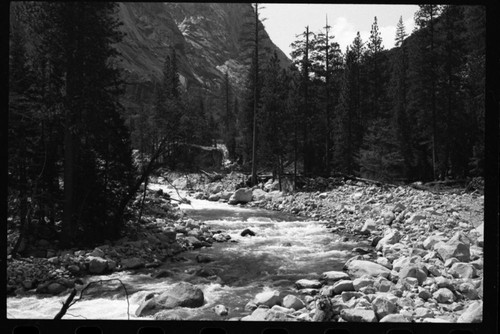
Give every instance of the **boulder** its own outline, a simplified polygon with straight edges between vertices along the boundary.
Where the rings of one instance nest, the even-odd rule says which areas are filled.
[[[264,188],[264,189],[268,191],[279,190],[279,182],[278,180],[272,181],[274,180],[270,179],[265,183]]]
[[[383,318],[389,314],[394,314],[397,310],[397,305],[384,295],[380,295],[376,297],[375,298],[372,302],[373,309],[378,319],[382,319]]]
[[[269,309],[261,308],[257,308],[249,315],[242,318],[241,317],[241,321],[265,321],[267,315],[270,310]]]
[[[273,307],[272,306],[281,304],[281,296],[279,291],[275,290],[271,291],[265,291],[260,293],[256,295],[253,301],[253,303],[257,305],[257,306],[261,305],[265,305],[269,307]]]
[[[458,232],[449,240],[445,243],[442,242],[438,243],[434,246],[434,250],[439,254],[443,261],[455,257],[461,262],[470,262],[470,248],[466,238],[462,234]]]
[[[165,289],[162,293],[147,300],[143,301],[135,313],[137,317],[148,315],[164,309],[172,309],[176,307],[185,307],[194,308],[202,306],[204,302],[204,295],[202,290],[191,284],[185,282],[181,282],[172,285]]]
[[[264,190],[257,188],[252,191],[252,200],[255,201],[260,201],[266,199],[266,194],[267,194]]]
[[[407,317],[401,314],[389,314],[378,321],[382,323],[388,322],[393,323],[407,323],[411,322]]]
[[[353,281],[349,280],[339,280],[341,281],[337,281],[333,286],[333,290],[335,294],[339,294],[345,291],[354,291]]]
[[[392,245],[398,243],[401,238],[402,237],[399,231],[395,229],[390,229],[385,233],[383,238],[377,243],[376,249],[377,251],[381,250],[387,245]]]
[[[89,272],[93,274],[102,274],[107,268],[107,261],[104,259],[100,257],[89,256],[87,259],[89,262]]]
[[[374,276],[374,277],[378,276],[389,277],[391,271],[387,268],[379,264],[370,261],[360,260],[354,260],[347,263],[347,268],[348,272],[351,277],[360,277],[364,275]]]
[[[374,285],[374,278],[371,276],[362,276],[362,277],[354,279],[353,282],[353,286],[355,291],[361,291],[359,290],[365,287],[373,287]]]
[[[297,289],[312,289],[319,288],[323,285],[322,284],[320,281],[316,280],[305,279],[301,279],[295,282]]]
[[[213,261],[214,259],[208,255],[198,254],[196,257],[196,261],[199,263],[208,263]]]
[[[444,242],[443,241],[445,238],[442,236],[436,235],[432,235],[428,237],[423,241],[423,247],[427,250],[432,250],[435,245],[440,242]]]
[[[355,299],[361,298],[364,294],[360,292],[352,291],[343,291],[341,294],[342,301],[345,302],[346,302],[354,298]]]
[[[195,249],[200,248],[205,245],[205,243],[201,241],[197,238],[194,236],[190,235],[190,236],[185,237],[185,239],[188,243],[190,245]]]
[[[304,302],[297,297],[293,295],[288,295],[283,298],[282,305],[284,307],[292,309],[297,310],[304,308],[305,306]]]
[[[455,299],[453,292],[446,288],[440,288],[440,289],[433,293],[433,297],[438,303],[442,303],[451,304]]]
[[[232,192],[227,191],[223,191],[219,193],[220,197],[220,199],[227,200],[229,200],[231,198],[232,194]]]
[[[236,190],[230,198],[228,202],[230,204],[236,204],[240,203],[244,204],[250,202],[252,199],[253,194],[252,189],[248,188],[241,188]]]
[[[224,316],[228,315],[228,310],[226,306],[219,304],[220,305],[216,305],[213,309],[216,314],[220,316]]]
[[[219,201],[220,197],[221,199],[220,193],[214,193],[216,194],[211,194],[208,198],[209,201],[215,201],[213,202]]]
[[[437,277],[436,277],[434,281],[437,287],[440,288],[446,288],[450,290],[454,290],[454,288],[452,282],[448,278],[441,276]]]
[[[384,210],[381,215],[384,221],[384,223],[389,225],[394,221],[396,217],[394,213],[393,212],[388,210]]]
[[[478,323],[483,321],[483,302],[481,301],[475,301],[467,307],[467,308],[460,316],[457,320],[458,323]]]
[[[431,309],[424,307],[417,307],[414,311],[414,317],[417,318],[421,319],[422,318],[434,318],[434,313]]]
[[[177,310],[162,310],[164,311],[157,312],[154,316],[154,320],[171,321],[176,321],[187,320],[181,316]]]
[[[406,221],[407,224],[415,224],[422,220],[426,218],[425,214],[419,213],[415,213],[411,215]]]
[[[137,269],[141,268],[145,266],[145,262],[143,259],[135,257],[132,258],[124,259],[121,260],[121,265],[123,269]]]
[[[473,300],[479,299],[479,295],[478,290],[474,285],[469,282],[465,282],[461,284],[460,284],[457,289],[462,295],[468,299]]]
[[[98,257],[103,258],[104,258],[105,254],[103,250],[99,248],[96,247],[89,255],[90,256]]]
[[[427,274],[424,270],[423,268],[418,265],[413,264],[409,264],[401,268],[399,272],[399,278],[400,280],[406,278],[415,278],[418,280],[418,284],[422,286],[423,282],[427,279]]]
[[[227,234],[225,233],[215,233],[217,234],[213,234],[212,238],[217,242],[224,242],[232,238]]]
[[[243,230],[240,234],[242,236],[255,236],[255,232],[254,232],[251,230],[247,228]]]
[[[370,231],[370,232],[376,230],[377,225],[376,224],[375,220],[374,220],[370,218],[366,220],[362,228],[361,227],[361,232]]]
[[[378,257],[375,262],[391,270],[393,269],[393,265],[391,263],[387,258],[383,257]]]
[[[346,321],[349,322],[377,322],[377,318],[373,310],[355,309],[343,309],[340,313],[341,318]]]
[[[477,275],[476,269],[472,264],[468,263],[461,262],[457,262],[452,265],[449,271],[449,272],[453,277],[457,278],[461,278],[470,279],[476,277]]]
[[[346,273],[342,271],[329,271],[327,272],[323,272],[321,276],[322,279],[325,280],[330,283],[343,279],[349,279],[349,275]]]
[[[427,289],[419,287],[421,288],[419,288],[418,297],[419,297],[425,301],[426,301],[433,296],[432,295],[431,292]]]
[[[484,247],[484,222],[483,222],[474,229],[473,231],[477,233],[478,236],[476,242],[479,247]]]
[[[47,286],[47,291],[49,294],[56,295],[66,290],[66,287],[63,285],[59,283],[55,282],[51,283]]]

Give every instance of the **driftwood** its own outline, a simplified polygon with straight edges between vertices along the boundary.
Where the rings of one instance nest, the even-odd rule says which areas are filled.
[[[167,182],[168,183],[173,187],[180,199],[181,200],[178,200],[180,203],[191,204],[190,200],[181,196],[178,190],[172,183],[168,178],[168,177],[165,176],[164,178]],[[170,197],[170,200],[175,200],[177,199],[174,199]]]
[[[204,174],[208,178],[209,182],[214,182],[219,181],[223,179],[223,175],[215,172],[213,173],[209,173],[205,171],[200,169],[200,172]]]
[[[77,302],[83,299],[83,293],[92,285],[97,283],[102,284],[103,282],[107,282],[115,280],[120,282],[125,291],[127,303],[127,312],[128,320],[130,320],[130,316],[129,309],[130,309],[129,296],[128,292],[125,286],[121,280],[116,278],[114,279],[102,280],[89,282],[80,292],[80,295],[78,299],[74,299],[77,293],[76,287],[73,289],[68,297],[64,303],[61,309],[58,313],[54,318],[54,320],[60,320],[66,313],[69,308]]]
[[[398,185],[386,182],[357,177],[352,175],[345,174],[340,172],[335,172],[337,173],[334,173],[333,177],[343,177],[343,178],[351,180],[365,183],[369,184],[373,184],[379,186],[385,186],[395,188],[399,187],[398,186]]]
[[[410,188],[411,187],[418,190],[426,191],[437,194],[441,194],[450,190],[453,186],[457,186],[460,188],[464,188],[466,181],[464,180],[446,180],[444,181],[435,181],[424,183],[414,183],[410,184]],[[465,188],[464,192],[467,191],[466,188]]]
[[[77,292],[76,288],[73,288],[73,289],[68,297],[64,303],[61,309],[58,313],[54,318],[54,320],[60,320],[66,313],[69,308],[72,304],[71,304]]]

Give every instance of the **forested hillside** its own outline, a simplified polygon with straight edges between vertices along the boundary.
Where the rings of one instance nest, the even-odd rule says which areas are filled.
[[[264,74],[259,86],[262,98],[258,110],[262,124],[257,127],[261,165],[278,166],[278,162],[294,161],[298,163],[300,171],[307,175],[328,175],[335,171],[391,182],[402,182],[456,179],[482,175],[484,167],[484,138],[485,12],[482,6],[430,6],[424,5],[415,15],[417,28],[409,38],[401,19],[397,25],[396,48],[384,51],[375,16],[369,40],[365,41],[358,35],[344,53],[338,46],[328,27],[320,32],[310,32],[307,27],[295,43],[292,54],[295,66],[289,71],[283,71],[277,80],[276,59],[263,64]],[[282,167],[275,167],[275,172],[284,172]]]
[[[261,4],[48,2],[11,2],[9,29],[8,194],[6,277],[8,331],[15,332],[31,320],[31,329],[50,333],[61,329],[61,322],[37,321],[43,319],[170,320],[174,332],[204,333],[207,321],[227,320],[252,333],[250,321],[446,323],[475,323],[465,328],[480,334],[496,316],[482,307],[492,303],[495,287],[495,245],[485,238],[498,236],[498,205],[489,192],[496,184],[484,184],[485,164],[485,6],[420,5],[415,15],[415,31],[406,31],[402,17],[397,24],[394,49],[385,49],[376,15],[367,41],[358,33],[346,50],[341,49],[327,21],[322,31],[313,31],[306,25],[298,35],[287,24],[284,31],[295,37],[289,59],[273,44],[265,30]],[[144,321],[132,321],[122,328],[134,333],[142,332]],[[370,326],[370,332],[386,332],[386,327]],[[180,320],[201,320],[186,326]],[[372,6],[376,14],[388,7]],[[355,17],[358,5],[349,5]],[[324,333],[327,327],[312,326]],[[301,12],[308,4],[294,8]]]
[[[358,35],[345,51],[340,49],[328,25],[322,31],[314,32],[307,27],[293,44],[292,63],[271,42],[259,18],[259,12],[248,4],[79,3],[75,6],[58,3],[19,2],[11,4],[9,83],[9,207],[25,233],[33,221],[44,222],[50,227],[59,222],[64,241],[70,243],[99,226],[103,239],[115,236],[122,226],[131,201],[152,172],[160,168],[196,171],[200,169],[193,152],[211,152],[206,147],[224,143],[234,167],[251,174],[326,176],[341,173],[394,183],[468,178],[482,175],[484,170],[485,10],[480,6],[446,6],[422,5],[415,16],[417,28],[409,37],[401,20],[398,24],[395,49],[384,50],[375,16],[369,40],[365,41]]]

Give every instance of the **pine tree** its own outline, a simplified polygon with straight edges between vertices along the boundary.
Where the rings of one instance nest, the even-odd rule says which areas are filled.
[[[244,163],[251,159],[251,180],[252,184],[256,184],[257,180],[257,172],[258,166],[257,162],[258,142],[258,137],[259,131],[257,126],[258,112],[260,97],[261,80],[260,75],[260,65],[265,55],[269,50],[261,45],[262,32],[264,28],[261,22],[259,10],[263,7],[258,3],[253,3],[252,18],[248,17],[248,21],[243,23],[242,35],[241,39],[245,50],[252,51],[252,54],[247,58],[251,59],[246,88],[247,89],[246,100],[239,119],[244,128],[242,129],[243,139],[243,151]]]
[[[98,237],[107,238],[117,236],[123,223],[123,215],[125,211],[124,198],[128,197],[134,172],[132,166],[129,135],[121,117],[121,106],[118,100],[121,93],[119,71],[112,64],[118,53],[113,46],[122,36],[117,30],[119,23],[116,18],[116,5],[111,3],[80,3],[76,4],[58,3],[28,4],[29,27],[33,35],[33,63],[41,74],[38,78],[37,89],[45,101],[41,104],[47,108],[42,123],[42,141],[48,146],[45,152],[49,168],[43,171],[41,182],[47,196],[57,196],[59,177],[63,177],[64,193],[61,240],[68,246],[89,235],[98,227],[102,232]],[[59,149],[53,144],[63,138],[64,155],[58,155]],[[65,172],[61,175],[57,166],[61,161]]]
[[[486,8],[483,6],[465,6],[464,11],[464,23],[466,28],[465,37],[465,43],[467,47],[467,54],[465,60],[465,65],[466,81],[465,85],[466,95],[465,106],[467,115],[469,115],[469,123],[472,129],[471,138],[473,141],[473,151],[469,164],[471,174],[476,176],[484,174],[485,148],[485,87],[486,25]]]
[[[442,7],[438,5],[419,5],[419,9],[415,14],[415,18],[416,28],[420,28],[419,40],[418,47],[415,54],[417,61],[412,61],[416,68],[418,84],[420,93],[413,94],[419,101],[417,102],[421,121],[424,122],[424,118],[430,118],[430,138],[432,170],[432,178],[437,180],[438,152],[437,154],[438,138],[438,128],[437,130],[438,117],[436,107],[436,92],[437,88],[436,65],[435,38],[435,23],[436,19],[441,13]],[[426,109],[430,110],[430,115],[425,115]],[[422,124],[423,128],[428,126]]]
[[[332,116],[334,107],[337,103],[339,95],[339,87],[338,76],[340,72],[342,64],[342,55],[338,43],[334,42],[334,37],[330,32],[330,27],[327,20],[323,32],[316,34],[311,44],[312,48],[311,56],[312,62],[312,68],[316,77],[321,80],[315,82],[320,85],[323,92],[320,96],[324,96],[324,118],[318,123],[324,125],[320,132],[324,135],[323,172],[328,176],[330,172],[330,164],[332,147]],[[321,81],[324,77],[324,83]]]
[[[262,106],[259,112],[262,116],[260,120],[259,128],[261,129],[260,158],[261,161],[267,161],[267,166],[263,163],[262,165],[270,168],[273,172],[273,176],[280,178],[282,173],[282,164],[286,143],[286,128],[284,127],[286,120],[286,112],[285,107],[286,93],[284,84],[286,83],[286,75],[281,69],[280,63],[276,51],[269,61],[264,72],[262,92]]]
[[[384,61],[382,53],[383,50],[382,39],[378,28],[377,17],[375,17],[372,26],[369,40],[367,44],[366,57],[365,61],[366,65],[367,83],[367,106],[369,115],[364,116],[369,118],[366,122],[379,117],[381,112],[384,108],[384,89],[383,91],[385,69],[382,68]]]
[[[360,69],[362,57],[363,45],[358,31],[357,36],[350,47],[347,47],[345,54],[344,67],[338,112],[336,115],[336,123],[335,140],[336,144],[335,157],[335,164],[337,169],[343,172],[351,175],[358,170],[357,161],[362,138],[361,110],[360,97]]]
[[[308,175],[310,173],[313,163],[312,154],[313,149],[310,136],[311,116],[310,82],[310,71],[312,62],[309,54],[311,50],[310,37],[313,33],[309,31],[309,26],[307,26],[305,31],[299,36],[303,38],[295,41],[291,45],[293,49],[291,53],[292,59],[299,68],[300,70],[300,78],[298,92],[301,98],[300,106],[301,114],[300,112],[298,123],[301,124],[302,136],[302,149],[303,171],[304,175]]]
[[[392,102],[393,122],[396,132],[396,137],[400,144],[400,154],[403,158],[405,167],[402,175],[406,180],[414,178],[412,172],[414,166],[414,161],[412,139],[412,129],[411,124],[413,124],[412,117],[408,113],[407,97],[408,87],[408,55],[407,44],[405,43],[406,33],[402,18],[400,17],[397,27],[395,41],[396,48],[395,53],[392,59],[391,88],[390,94]]]

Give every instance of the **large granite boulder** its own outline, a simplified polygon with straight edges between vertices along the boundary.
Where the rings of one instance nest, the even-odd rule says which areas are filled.
[[[482,322],[483,318],[483,302],[481,301],[475,301],[467,307],[467,308],[460,316],[457,320],[457,323],[475,323]]]
[[[261,305],[265,305],[269,307],[273,307],[272,306],[281,304],[282,299],[281,296],[280,292],[276,290],[272,290],[274,291],[265,291],[260,293],[256,295],[253,301],[257,306]]]
[[[374,311],[372,310],[359,309],[355,308],[356,309],[343,309],[340,313],[341,318],[346,321],[349,322],[377,322],[377,318]]]
[[[400,240],[402,236],[400,232],[398,230],[394,229],[388,229],[385,234],[383,238],[377,243],[376,250],[381,250],[385,247],[384,246],[396,244]]]
[[[379,264],[370,261],[360,260],[354,260],[347,263],[347,269],[350,277],[360,277],[366,275],[377,277],[378,276],[389,277],[391,270]]]
[[[470,262],[470,249],[469,245],[463,236],[459,233],[457,233],[449,240],[445,244],[444,242],[440,242],[434,245],[434,249],[444,262],[445,261],[451,258],[457,258],[461,262]]]
[[[249,202],[252,201],[253,194],[252,189],[248,188],[241,188],[236,190],[230,198],[228,202],[230,204],[236,204],[240,203],[244,204]]]
[[[160,310],[167,309],[172,309],[178,307],[185,307],[194,308],[202,306],[204,302],[204,295],[202,290],[191,284],[185,282],[181,282],[172,285],[165,289],[162,293],[147,300],[143,301],[135,313],[138,317],[155,313]]]
[[[93,274],[102,274],[107,268],[107,260],[104,259],[100,257],[93,256],[89,256],[87,259],[89,267],[89,272]]]

